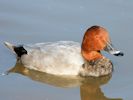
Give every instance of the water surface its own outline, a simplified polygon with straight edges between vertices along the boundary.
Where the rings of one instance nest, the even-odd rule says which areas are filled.
[[[114,0],[116,1],[108,0],[99,0],[101,1],[93,0],[83,0],[85,1],[77,0],[28,0],[1,0],[0,3],[0,72],[3,72],[15,66],[10,75],[0,77],[0,99],[3,100],[90,100],[88,99],[95,100],[131,100],[133,97],[132,92],[133,94],[133,66],[132,56],[133,54],[132,49],[133,37],[132,33],[133,19],[133,15],[132,11],[133,7],[133,1],[129,0]],[[52,76],[44,73],[40,73],[35,71],[29,70],[24,67],[20,65],[15,65],[16,61],[15,57],[3,44],[4,41],[8,41],[16,44],[19,43],[31,43],[51,41],[66,40],[71,40],[75,41],[80,42],[82,41],[82,37],[86,29],[93,25],[100,25],[107,28],[109,32],[112,39],[114,45],[125,53],[125,56],[121,58],[112,56],[104,53],[105,56],[111,59],[114,64],[114,72],[112,76],[108,76],[100,78],[77,79]]]

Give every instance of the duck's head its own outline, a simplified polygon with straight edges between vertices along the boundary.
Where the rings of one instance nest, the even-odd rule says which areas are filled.
[[[102,27],[98,26],[93,26],[88,29],[87,30],[84,35],[82,43],[81,50],[82,56],[83,56],[85,60],[89,61],[93,61],[91,60],[95,61],[95,60],[103,58],[103,55],[99,52],[102,50],[104,50],[116,56],[121,56],[125,55],[120,51],[115,49],[114,48],[109,37],[109,35],[106,29]]]

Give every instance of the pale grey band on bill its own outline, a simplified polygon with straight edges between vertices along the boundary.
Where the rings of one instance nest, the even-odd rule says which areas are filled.
[[[125,54],[120,51],[114,48],[114,47],[111,42],[107,42],[107,44],[105,48],[104,47],[104,51],[105,51],[113,55],[118,56],[123,56]]]

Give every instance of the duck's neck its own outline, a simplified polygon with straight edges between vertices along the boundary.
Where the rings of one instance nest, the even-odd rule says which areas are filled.
[[[90,61],[95,61],[102,58],[104,57],[98,52],[96,51],[89,51],[81,50],[82,55],[85,60]]]
[[[81,53],[84,59],[88,61],[92,61],[93,59],[93,61],[103,58],[103,57],[100,52],[96,51],[94,48],[93,50],[93,46],[90,47],[90,45],[94,44],[92,42],[92,44],[87,41],[91,41],[87,39],[89,39],[90,38],[86,37],[86,33],[83,39],[83,41],[81,47]]]

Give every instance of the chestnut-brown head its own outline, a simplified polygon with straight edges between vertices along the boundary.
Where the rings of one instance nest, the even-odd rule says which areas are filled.
[[[124,54],[119,51],[113,48],[113,47],[110,40],[109,35],[106,29],[102,27],[98,26],[93,26],[88,29],[87,30],[84,35],[81,48],[81,52],[85,60],[86,59],[88,61],[95,60],[103,58],[103,57],[100,52],[102,50],[104,50],[112,54],[116,55],[120,56],[118,55],[124,56],[122,55]]]

